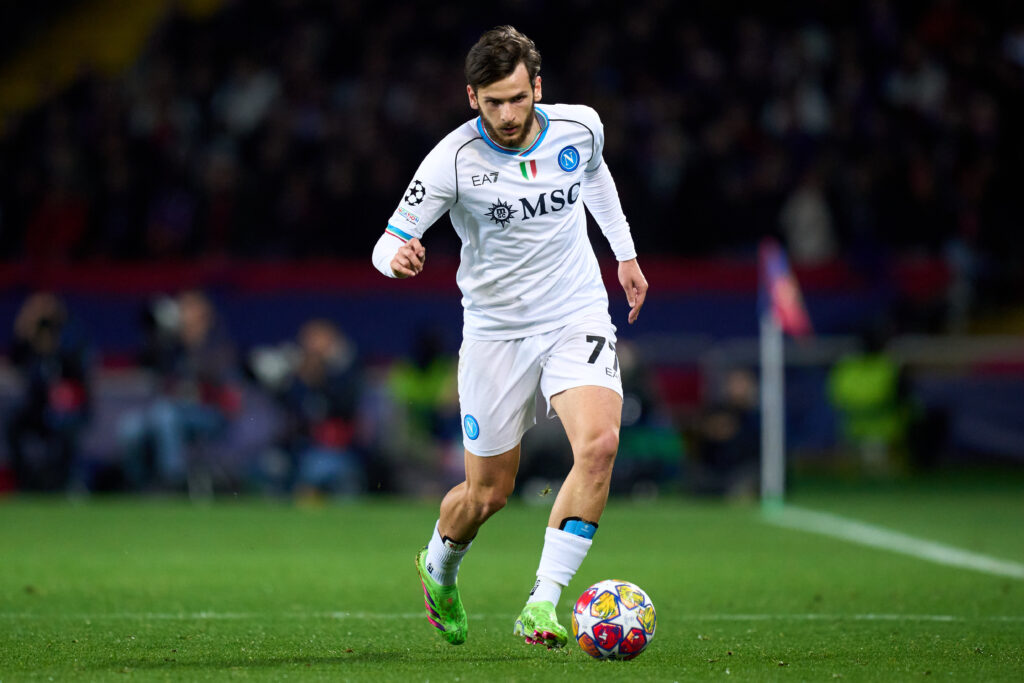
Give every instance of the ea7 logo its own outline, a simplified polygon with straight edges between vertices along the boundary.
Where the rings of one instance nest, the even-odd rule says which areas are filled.
[[[499,173],[497,172],[490,172],[479,175],[475,175],[471,177],[471,179],[473,186],[479,186],[485,184],[497,182]]]
[[[577,182],[566,189],[555,189],[550,194],[542,193],[532,202],[527,198],[519,198],[523,212],[522,221],[527,220],[537,215],[546,215],[549,211],[554,212],[562,210],[567,205],[574,205],[579,198],[581,184]],[[548,205],[550,200],[550,209]]]

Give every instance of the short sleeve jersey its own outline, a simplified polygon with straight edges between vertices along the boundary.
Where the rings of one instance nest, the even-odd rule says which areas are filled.
[[[608,315],[608,298],[587,232],[582,190],[585,174],[598,170],[602,162],[603,128],[596,111],[586,106],[557,104],[535,107],[543,129],[528,150],[509,150],[490,140],[479,118],[470,120],[445,137],[422,161],[406,194],[389,220],[388,231],[404,239],[419,237],[447,211],[461,242],[461,260],[457,275],[464,311],[464,339],[515,339],[556,329],[583,317]]]

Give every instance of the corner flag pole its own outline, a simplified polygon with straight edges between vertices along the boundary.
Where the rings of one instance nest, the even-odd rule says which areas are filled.
[[[763,509],[775,508],[783,504],[785,487],[785,398],[784,375],[784,343],[782,330],[771,311],[764,311],[760,317],[761,433],[761,500]]]
[[[784,500],[786,455],[785,442],[785,365],[784,332],[798,336],[812,334],[812,329],[800,291],[782,248],[773,239],[764,239],[759,248],[759,298],[761,389],[761,486],[762,509],[767,510],[781,506]]]

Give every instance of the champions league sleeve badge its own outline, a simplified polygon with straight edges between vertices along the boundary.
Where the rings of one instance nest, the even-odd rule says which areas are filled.
[[[410,206],[416,206],[423,202],[426,195],[426,189],[420,180],[415,180],[408,189],[403,201]]]

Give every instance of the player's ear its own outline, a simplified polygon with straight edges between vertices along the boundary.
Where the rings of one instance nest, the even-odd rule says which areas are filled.
[[[534,86],[534,101],[540,101],[542,97],[541,77],[539,75],[535,77]]]
[[[467,84],[467,93],[469,102],[469,106],[474,110],[478,110],[479,108],[477,97],[475,92],[472,86]]]

